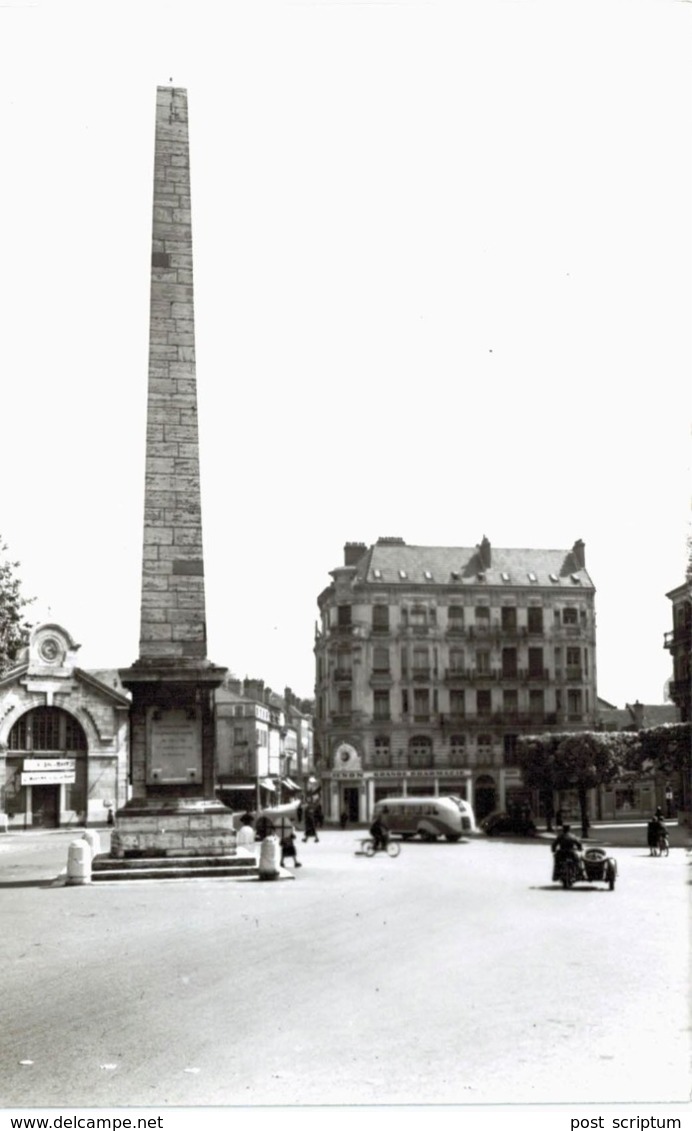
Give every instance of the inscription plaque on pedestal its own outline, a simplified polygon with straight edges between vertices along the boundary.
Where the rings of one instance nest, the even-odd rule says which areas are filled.
[[[147,713],[148,783],[155,784],[198,782],[202,780],[202,727],[201,712],[193,709],[168,709],[151,707]]]

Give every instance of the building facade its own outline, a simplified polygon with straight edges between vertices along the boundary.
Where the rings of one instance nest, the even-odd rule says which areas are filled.
[[[323,804],[329,820],[345,811],[351,821],[368,821],[376,800],[396,794],[456,794],[471,802],[478,818],[525,796],[515,754],[517,739],[521,734],[595,728],[597,716],[594,586],[586,570],[584,544],[578,540],[570,550],[495,549],[486,537],[474,548],[409,546],[400,538],[380,538],[376,544],[346,543],[343,564],[331,571],[332,582],[318,597],[320,618],[316,630],[315,762],[321,779]]]
[[[670,651],[673,664],[673,677],[669,685],[669,695],[680,711],[680,721],[687,722],[692,721],[692,584],[689,582],[671,591],[666,595],[672,602],[673,629],[664,634],[664,647]]]
[[[65,629],[56,624],[39,624],[31,633],[29,645],[20,662],[0,679],[0,811],[6,814],[8,828],[29,829],[106,824],[109,809],[115,810],[128,799],[129,700],[115,672],[91,672],[80,669],[75,661],[79,647]]]
[[[255,810],[289,800],[306,790],[313,768],[313,738],[312,717],[304,710],[305,704],[286,687],[283,697],[265,687],[263,680],[241,680],[230,677],[215,693],[218,779],[221,798],[234,810]]]

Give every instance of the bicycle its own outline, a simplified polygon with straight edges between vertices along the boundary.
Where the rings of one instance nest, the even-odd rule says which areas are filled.
[[[376,847],[374,839],[370,837],[362,840],[362,850],[364,855],[371,858],[377,851],[385,851],[390,857],[395,858],[399,856],[401,849],[400,845],[397,841],[388,840],[384,849],[380,846]]]

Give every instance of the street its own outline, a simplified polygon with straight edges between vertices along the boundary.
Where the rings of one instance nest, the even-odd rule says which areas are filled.
[[[612,848],[620,869],[614,893],[603,884],[581,884],[568,892],[551,883],[549,842],[474,838],[460,844],[406,842],[398,858],[356,856],[358,832],[326,829],[317,844],[297,842],[303,866],[294,881],[237,883],[213,879],[63,886],[55,882],[75,833],[15,834],[0,839],[1,992],[0,1101],[4,1107],[351,1104],[517,1104],[687,1101],[689,1094],[689,856],[678,846],[664,859],[652,859],[642,843]]]

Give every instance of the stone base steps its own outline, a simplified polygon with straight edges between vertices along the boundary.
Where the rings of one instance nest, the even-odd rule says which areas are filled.
[[[261,879],[258,866],[254,858],[229,856],[143,857],[119,859],[104,855],[96,855],[92,861],[91,882],[127,882],[135,880],[162,880],[215,878],[233,881],[257,881]],[[293,872],[281,867],[277,879],[295,879]]]

